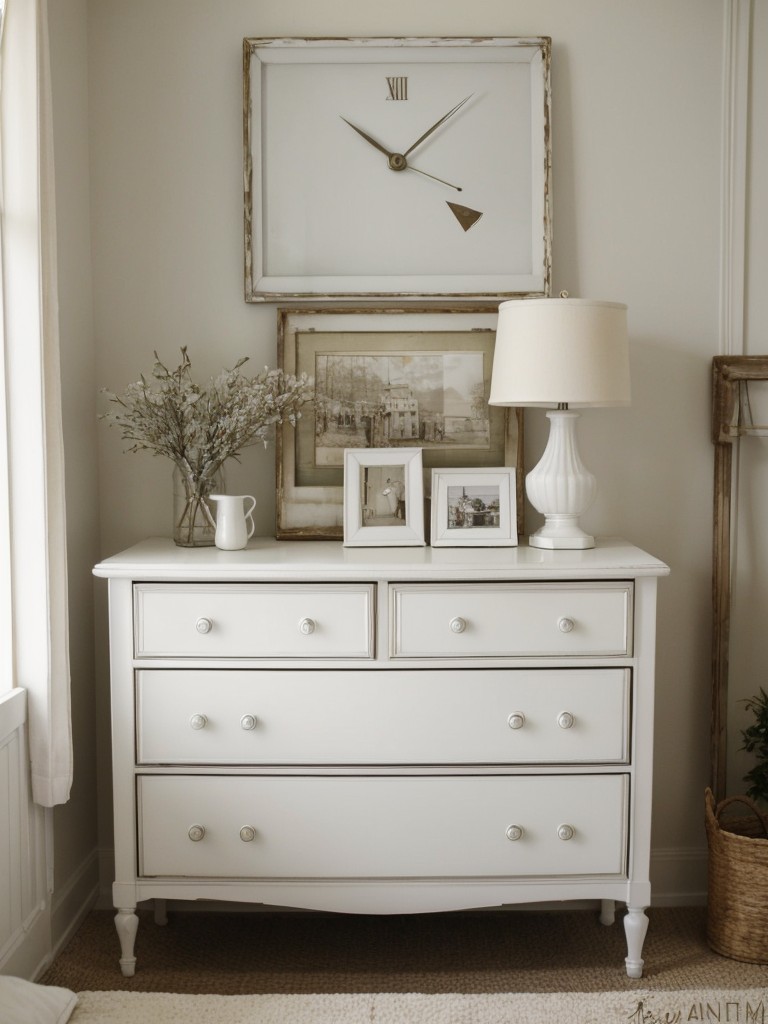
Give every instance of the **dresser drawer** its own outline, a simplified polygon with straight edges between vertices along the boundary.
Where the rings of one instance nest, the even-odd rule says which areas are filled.
[[[135,657],[293,658],[372,658],[374,654],[373,627],[373,585],[211,584],[136,584],[134,590]]]
[[[137,747],[140,764],[273,764],[620,763],[628,760],[629,669],[513,670],[404,671],[146,670],[137,671]]]
[[[144,776],[139,778],[139,871],[142,876],[270,878],[457,877],[623,876],[626,870],[628,780],[625,775],[547,777],[333,777],[222,777]]]
[[[558,584],[397,584],[391,586],[391,656],[397,658],[430,658],[620,656],[631,655],[632,585],[628,583]]]

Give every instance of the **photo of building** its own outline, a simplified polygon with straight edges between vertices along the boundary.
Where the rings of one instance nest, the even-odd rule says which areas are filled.
[[[321,354],[315,360],[316,399],[315,404],[315,464],[319,466],[341,465],[343,448],[354,447],[419,446],[423,448],[454,448],[487,449],[491,443],[483,355],[479,352],[416,352],[404,354]]]

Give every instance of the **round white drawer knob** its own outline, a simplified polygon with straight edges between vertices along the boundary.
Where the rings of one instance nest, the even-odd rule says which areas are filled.
[[[245,826],[240,829],[239,835],[242,842],[252,842],[256,836],[256,829],[251,826]]]
[[[564,711],[558,716],[557,723],[561,729],[570,729],[574,724],[574,716],[570,712]]]
[[[509,715],[507,720],[510,728],[514,730],[522,728],[525,723],[525,715],[521,712],[514,712]]]
[[[513,824],[507,828],[506,833],[507,838],[511,841],[515,841],[520,840],[523,836],[524,832],[521,826]]]
[[[458,615],[449,621],[449,628],[453,633],[458,634],[462,633],[466,630],[467,626],[466,620]]]
[[[567,841],[572,839],[575,833],[574,827],[569,824],[562,824],[558,827],[557,834],[559,839],[563,841]]]
[[[195,627],[198,633],[205,634],[210,633],[213,627],[213,623],[211,619],[206,617],[201,617],[196,620]]]
[[[240,720],[240,724],[242,729],[248,731],[255,729],[257,722],[256,716],[251,715],[243,715]]]
[[[299,630],[302,635],[311,635],[316,630],[316,624],[313,619],[306,617],[301,619],[298,626]]]
[[[205,827],[199,824],[193,824],[188,831],[188,836],[191,841],[198,842],[202,840],[206,833]]]
[[[207,716],[203,714],[194,714],[189,721],[191,728],[195,730],[201,730],[207,725],[208,721]]]
[[[558,629],[563,633],[570,633],[574,629],[575,625],[574,621],[570,618],[566,617],[561,617],[558,621]]]

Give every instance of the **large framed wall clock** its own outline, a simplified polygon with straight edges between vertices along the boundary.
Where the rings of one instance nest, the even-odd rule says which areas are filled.
[[[496,300],[511,296],[549,294],[551,257],[550,188],[550,42],[549,38],[379,38],[353,39],[245,38],[244,48],[245,297],[250,302],[308,299],[385,298]]]

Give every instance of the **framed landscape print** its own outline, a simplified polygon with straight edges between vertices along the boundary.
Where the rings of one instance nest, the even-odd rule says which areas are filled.
[[[431,492],[431,546],[517,546],[515,469],[506,467],[493,468],[472,468],[433,470]]]
[[[344,546],[425,546],[422,452],[419,448],[381,449],[346,449],[344,454]]]
[[[315,401],[294,426],[285,423],[277,428],[277,538],[340,538],[343,533],[343,474],[345,450],[420,448],[426,477],[436,468],[513,466],[522,480],[522,411],[488,406],[497,313],[482,309],[443,310],[429,309],[282,309],[278,315],[278,363],[287,373],[307,373],[315,382]]]
[[[550,42],[549,38],[482,37],[478,38],[247,38],[243,40],[245,297],[248,302],[317,298],[486,299],[549,294],[551,273],[550,174]]]

